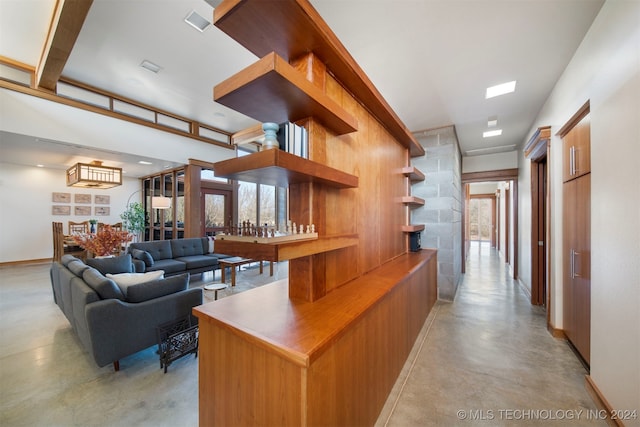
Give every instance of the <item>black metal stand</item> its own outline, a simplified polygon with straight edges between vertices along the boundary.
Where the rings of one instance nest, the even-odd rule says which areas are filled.
[[[157,327],[158,343],[158,351],[160,358],[160,367],[164,369],[165,374],[169,365],[174,361],[186,355],[193,353],[197,358],[198,346],[198,325],[191,325],[191,316],[187,316],[179,320],[163,324]]]

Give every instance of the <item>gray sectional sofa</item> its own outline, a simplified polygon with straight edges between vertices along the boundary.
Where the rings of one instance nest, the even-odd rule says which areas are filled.
[[[63,256],[60,262],[53,262],[50,272],[54,300],[68,319],[83,346],[92,356],[98,366],[102,367],[112,363],[117,372],[120,359],[157,344],[157,327],[163,324],[176,321],[191,315],[192,308],[203,303],[203,292],[201,288],[189,289],[189,275],[184,272],[171,277],[152,280],[141,283],[129,283],[140,280],[141,274],[130,274],[143,271],[143,261],[133,261],[129,253],[115,258],[81,260],[70,255]]]
[[[131,243],[128,250],[133,259],[144,263],[144,271],[164,270],[166,276],[184,273],[201,273],[214,270],[219,268],[218,260],[230,256],[209,251],[210,243],[207,237],[202,238],[190,238],[152,241]]]

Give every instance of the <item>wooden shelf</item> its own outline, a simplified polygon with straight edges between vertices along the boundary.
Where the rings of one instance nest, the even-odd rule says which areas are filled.
[[[406,204],[412,207],[417,207],[422,206],[425,204],[425,200],[418,197],[412,196],[406,196],[401,198],[402,203]]]
[[[216,252],[232,254],[236,256],[258,260],[265,260],[274,262],[278,262],[312,255],[331,251],[357,245],[359,241],[357,233],[348,235],[330,236],[319,237],[318,239],[271,244],[222,240],[216,240]]]
[[[425,176],[420,170],[413,166],[409,166],[402,169],[402,173],[409,178],[412,182],[423,181],[425,180]]]
[[[286,187],[292,184],[311,182],[324,184],[337,188],[357,188],[359,181],[358,177],[307,159],[302,158],[278,149],[272,149],[215,163],[214,168],[216,176],[243,181]]]
[[[312,117],[329,129],[340,135],[357,131],[357,120],[329,97],[318,87],[305,78],[305,75],[295,69],[284,59],[272,52],[248,67],[214,87],[214,101],[262,122],[282,123]]]
[[[415,232],[422,231],[426,228],[424,224],[412,224],[410,225],[405,225],[401,227],[402,231],[405,232]]]
[[[424,149],[395,113],[351,55],[318,13],[307,0],[280,0],[275,8],[274,3],[261,0],[224,0],[214,11],[214,25],[223,31],[258,57],[263,57],[274,51],[286,61],[291,61],[312,51],[342,84],[375,116],[400,143],[408,149],[412,157],[425,155]]]

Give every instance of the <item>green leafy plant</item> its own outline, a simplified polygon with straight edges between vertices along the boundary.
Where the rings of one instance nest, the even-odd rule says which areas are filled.
[[[134,203],[130,203],[126,210],[120,216],[123,222],[123,227],[128,231],[138,236],[145,230],[146,223],[145,222],[145,212],[143,207],[141,203],[137,202],[132,202]]]

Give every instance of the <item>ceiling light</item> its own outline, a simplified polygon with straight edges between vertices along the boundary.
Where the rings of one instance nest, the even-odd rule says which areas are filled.
[[[197,30],[203,33],[211,24],[209,21],[200,15],[193,9],[187,16],[184,20],[186,23],[190,25]]]
[[[152,165],[152,162],[144,161],[145,160],[142,160],[138,161],[139,164],[144,165]]]
[[[43,164],[37,164],[36,167],[41,168],[45,167],[44,166]]]
[[[493,127],[497,126],[497,121],[498,123],[497,116],[493,116],[488,118],[487,126],[489,127]]]
[[[513,92],[515,91],[516,81],[510,81],[512,82],[505,83],[490,87],[486,89],[486,99],[492,98],[498,96]]]
[[[159,66],[147,60],[143,60],[140,66],[152,72],[157,74],[162,68]]]
[[[489,151],[505,151],[510,150],[516,147],[516,146],[517,145],[513,144],[512,145],[508,145],[489,147],[477,149],[468,150],[467,149],[466,154],[477,153]]]
[[[497,129],[495,130],[487,131],[483,132],[483,137],[486,138],[490,137],[499,136],[502,134],[502,129]]]
[[[66,171],[67,181],[67,186],[86,188],[90,188],[105,189],[114,187],[122,184],[122,168],[103,166],[101,161],[94,161],[90,164],[82,163],[77,163]]]

